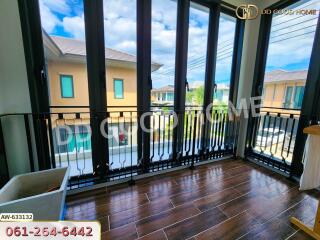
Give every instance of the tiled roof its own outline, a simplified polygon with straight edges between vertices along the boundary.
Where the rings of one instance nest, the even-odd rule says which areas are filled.
[[[43,36],[46,38],[50,41],[50,39],[63,55],[67,55],[86,56],[86,45],[84,41],[75,39],[68,38],[57,36],[50,36],[46,33],[44,31]],[[136,56],[133,55],[128,53],[113,49],[109,48],[105,48],[105,56],[107,60],[112,60],[130,62],[136,62]],[[162,65],[158,63],[154,62],[152,64],[155,69],[159,69]]]
[[[265,81],[266,83],[273,82],[289,81],[306,80],[308,71],[307,70],[291,71],[280,70],[282,69],[278,70],[276,70],[269,72],[266,73],[265,77]]]
[[[152,92],[174,92],[174,86],[172,85],[168,85],[163,87],[152,89]]]
[[[70,54],[75,55],[86,56],[86,46],[84,41],[74,39],[55,36],[50,36],[54,43],[56,44],[63,54]],[[106,59],[114,60],[118,60],[132,62],[136,62],[136,57],[133,55],[116,50],[108,48],[105,48],[105,53]]]

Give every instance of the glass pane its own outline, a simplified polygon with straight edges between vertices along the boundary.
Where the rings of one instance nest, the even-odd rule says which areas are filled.
[[[72,98],[73,96],[73,80],[71,76],[61,76],[61,89],[62,97],[67,98]]]
[[[189,84],[189,90],[186,94],[186,105],[201,106],[203,105],[204,95],[204,87],[206,64],[207,42],[208,35],[209,13],[209,8],[203,6],[195,3],[191,3],[189,21],[189,30],[188,51],[187,74],[187,80]]]
[[[173,99],[169,101],[165,101],[165,97],[162,95],[170,92],[174,92],[175,57],[176,43],[176,33],[177,11],[177,5],[176,1],[166,0],[152,0],[152,41],[151,45],[152,63],[152,93],[157,93],[159,97],[151,97],[151,106],[173,105]]]
[[[219,26],[218,41],[217,58],[215,79],[217,86],[216,93],[214,94],[214,98],[213,102],[215,106],[228,105],[229,95],[230,84],[231,78],[232,60],[234,44],[235,33],[236,27],[236,19],[225,14],[221,13],[220,17]]]
[[[108,118],[109,148],[109,164],[110,170],[119,169],[133,165],[137,165],[137,118],[136,114],[137,108],[137,79],[136,62],[137,46],[136,42],[137,36],[136,31],[137,27],[136,0],[103,0],[104,20],[105,53],[106,61],[106,75],[107,97],[107,103],[106,110],[110,113]]]
[[[104,16],[104,36],[105,40],[106,70],[107,102],[108,111],[118,112],[121,111],[133,111],[137,108],[128,108],[125,106],[136,106],[137,102],[136,61],[136,53],[137,49],[136,38],[136,25],[137,21],[136,8],[136,0],[103,0]],[[115,78],[123,80],[122,89],[122,95],[120,89],[120,83],[113,82]],[[117,83],[117,87],[113,85]]]
[[[71,1],[62,1],[40,0],[39,1],[42,29],[43,29],[43,41],[48,75],[49,87],[50,105],[59,107],[51,108],[53,112],[64,112],[62,107],[69,106],[89,106],[88,86],[86,60],[86,47],[85,40],[84,19],[83,0]],[[70,99],[65,99],[72,97],[69,82],[67,85],[65,98],[61,97],[60,82],[60,75],[70,75],[75,80],[73,84],[74,98]],[[76,108],[69,108],[67,112],[80,111]]]
[[[58,167],[71,166],[70,176],[78,176],[93,172],[91,152],[91,140],[81,142],[81,134],[87,134],[89,140],[91,136],[90,126],[89,103],[87,72],[85,35],[84,18],[84,7],[83,0],[67,0],[63,1],[39,0],[43,42],[47,71],[50,101],[51,118],[53,137],[53,141],[56,165]]]
[[[296,85],[301,86],[305,85],[310,59],[314,38],[318,15],[288,14],[274,14],[272,18],[272,23],[269,44],[264,84],[266,91],[263,101],[264,106],[269,107],[275,107],[279,108],[284,107],[293,108],[295,104],[288,103],[295,100],[287,97],[286,90],[287,86],[293,87]],[[301,0],[296,3],[286,8],[287,9],[295,10],[302,9],[320,9],[320,2],[315,0]],[[274,99],[272,98],[273,94],[275,90]]]

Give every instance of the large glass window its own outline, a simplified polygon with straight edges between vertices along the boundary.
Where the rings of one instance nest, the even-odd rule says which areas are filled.
[[[91,152],[91,134],[90,130],[89,101],[87,73],[86,52],[84,21],[84,7],[83,0],[72,1],[68,0],[63,1],[39,0],[43,43],[44,49],[48,80],[50,103],[51,117],[50,121],[52,126],[55,158],[57,167],[70,166],[70,176],[79,175],[93,172]]]
[[[314,38],[317,23],[318,15],[304,14],[296,10],[320,9],[320,2],[316,0],[300,0],[276,14],[273,14],[272,19],[266,65],[266,69],[263,84],[264,91],[261,113],[257,121],[257,135],[254,149],[258,152],[280,161],[284,162],[290,166],[292,158],[300,115],[304,92]],[[280,14],[289,11],[297,13],[295,14]]]

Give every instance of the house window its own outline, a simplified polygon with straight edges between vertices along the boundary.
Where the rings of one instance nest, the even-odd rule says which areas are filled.
[[[74,153],[78,152],[90,151],[91,149],[91,135],[90,126],[88,125],[66,125],[67,128],[68,126],[68,131],[66,128],[58,127],[54,128],[53,132],[55,137],[54,140],[54,147],[55,153]]]
[[[166,101],[166,93],[162,93],[162,101]]]
[[[296,89],[295,90],[293,102],[294,105],[293,108],[300,108],[302,107],[302,103],[304,94],[304,86],[298,86],[294,88]]]
[[[174,99],[174,94],[172,93],[167,93],[167,101],[173,101]]]
[[[114,98],[117,99],[122,99],[124,98],[124,94],[123,81],[122,79],[114,79]]]
[[[284,108],[290,108],[291,104],[291,100],[293,95],[293,87],[291,86],[289,87],[287,87],[286,90],[284,105]]]
[[[219,89],[215,92],[215,99],[219,101],[223,101],[223,90]]]
[[[290,86],[291,87],[287,87],[286,92],[284,106],[285,108],[289,108],[291,107],[297,109],[301,108],[304,94],[304,86],[298,86],[294,87]]]
[[[60,75],[60,79],[61,97],[64,98],[74,98],[74,93],[73,80],[73,76],[71,75]]]

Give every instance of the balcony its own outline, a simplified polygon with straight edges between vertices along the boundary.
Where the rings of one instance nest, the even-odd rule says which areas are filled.
[[[299,216],[305,223],[312,223],[317,206],[319,192],[315,191],[304,193],[299,193],[297,184],[290,181],[271,171],[257,165],[239,160],[225,160],[197,167],[195,171],[183,170],[137,181],[136,185],[129,187],[125,185],[92,191],[69,197],[67,203],[66,220],[96,219],[102,223],[102,239],[232,239],[309,239],[305,234],[290,226],[289,216]]]
[[[62,203],[55,210],[55,219],[100,221],[102,239],[129,240],[161,239],[165,240],[234,239],[310,239],[288,221],[294,215],[308,225],[314,221],[320,192],[316,190],[299,191],[299,181],[304,168],[304,154],[307,138],[304,129],[312,124],[320,125],[320,70],[320,19],[318,13],[320,3],[315,0],[272,0],[249,2],[245,0],[241,6],[233,0],[90,0],[68,1],[33,0],[2,0],[0,4],[0,44],[1,48],[0,81],[0,188],[17,175],[24,174],[40,175],[39,171],[49,171],[52,176],[59,170],[63,184],[52,177],[53,185],[40,180],[41,191],[19,195],[19,189],[12,187],[16,197],[23,200],[29,196],[58,191]],[[0,198],[0,213],[6,211],[2,201],[15,201]],[[251,7],[260,9],[257,16],[252,16]],[[41,208],[54,208],[47,201]],[[31,179],[27,185],[33,187]]]
[[[47,143],[50,149],[51,167],[70,167],[70,189],[89,186],[95,183],[103,181],[111,182],[120,180],[131,181],[138,175],[184,167],[193,167],[209,160],[235,156],[239,127],[239,119],[225,110],[214,109],[210,111],[212,122],[206,122],[206,112],[200,107],[189,107],[185,112],[176,114],[165,106],[163,111],[158,105],[153,111],[148,112],[150,119],[150,128],[146,130],[150,135],[150,146],[149,151],[150,159],[147,163],[147,169],[144,168],[142,159],[139,159],[137,142],[138,128],[142,128],[141,121],[137,120],[137,111],[120,111],[112,110],[108,112],[88,112],[82,111],[76,112],[64,111],[69,108],[53,108],[53,113],[33,114],[12,114],[0,116],[0,122],[23,121],[25,125],[27,140],[31,139],[30,128],[34,122],[41,124],[42,130],[46,135]],[[92,136],[91,124],[97,124],[101,116],[107,117],[99,125],[99,129],[104,129],[101,134],[106,136],[108,146],[105,151],[108,152],[107,159],[101,159],[98,164],[93,161],[91,140]],[[177,157],[173,160],[173,144],[175,131],[184,136],[181,140],[181,149]],[[30,143],[28,149],[31,164],[33,162],[34,146]],[[177,128],[177,119],[182,116],[184,120],[183,128]],[[104,176],[98,174],[100,165],[106,166]],[[132,106],[124,106],[124,109],[132,109]],[[204,134],[208,134],[205,138]]]

